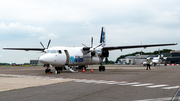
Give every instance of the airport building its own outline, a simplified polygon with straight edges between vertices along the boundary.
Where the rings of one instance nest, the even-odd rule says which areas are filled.
[[[165,60],[167,64],[180,64],[180,51],[171,51],[170,54],[164,54],[163,53],[163,57],[166,57],[165,55],[167,55],[167,58],[166,60]]]
[[[153,58],[153,57],[157,57],[159,55],[143,55],[137,54],[134,56],[128,56],[124,58],[126,59],[120,59],[119,62],[121,64],[137,65],[143,64],[142,63],[147,61],[147,58],[151,57],[150,58],[151,61]],[[180,51],[172,51],[169,53],[162,53],[160,54],[161,58],[163,64],[180,64]]]
[[[38,60],[30,60],[30,65],[36,66],[39,65],[44,65]]]
[[[145,59],[148,59],[146,58],[150,56],[148,55],[144,55],[136,54],[136,56],[129,56],[125,57],[125,64],[133,65],[137,65],[142,64],[142,63],[148,61]]]

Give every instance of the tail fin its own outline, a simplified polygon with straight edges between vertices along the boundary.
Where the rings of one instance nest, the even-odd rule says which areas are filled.
[[[102,27],[100,40],[100,43],[102,43],[102,47],[104,47],[106,42],[105,32],[105,28],[103,27]]]
[[[158,57],[161,58],[160,49],[158,49]]]

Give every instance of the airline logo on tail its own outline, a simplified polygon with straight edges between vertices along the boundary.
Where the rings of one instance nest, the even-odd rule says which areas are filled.
[[[101,34],[100,43],[102,43],[102,47],[106,46],[105,45],[106,40],[104,39],[106,39],[105,35],[105,31],[104,27],[102,27]]]

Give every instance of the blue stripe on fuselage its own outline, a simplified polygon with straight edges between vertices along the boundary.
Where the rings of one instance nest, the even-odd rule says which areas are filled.
[[[75,59],[72,55],[70,58],[70,63],[74,64],[79,62],[83,62],[83,58],[79,57],[81,56],[76,56]]]

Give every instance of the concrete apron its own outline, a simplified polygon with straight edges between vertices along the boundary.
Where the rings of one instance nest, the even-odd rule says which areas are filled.
[[[66,82],[71,81],[74,79],[70,79],[56,78],[46,78],[32,77],[32,79],[29,75],[29,77],[23,77],[23,75],[21,79],[21,77],[17,77],[9,76],[7,77],[0,77],[0,92],[4,91],[8,91],[18,89],[20,89],[32,87],[40,86],[52,84]]]

